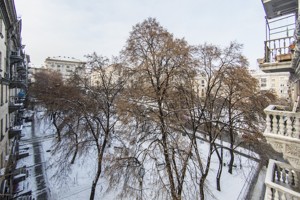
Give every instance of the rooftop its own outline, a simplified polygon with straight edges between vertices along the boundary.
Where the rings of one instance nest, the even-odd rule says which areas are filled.
[[[46,61],[53,60],[60,61],[75,62],[85,62],[83,61],[82,61],[73,57],[61,56],[55,56],[57,57],[53,56],[55,57],[50,57],[46,58],[45,62]]]

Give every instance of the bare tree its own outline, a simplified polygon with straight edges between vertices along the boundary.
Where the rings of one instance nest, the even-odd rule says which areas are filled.
[[[258,89],[258,82],[255,78],[251,76],[246,66],[247,63],[241,55],[236,57],[241,59],[231,63],[227,67],[225,73],[225,77],[222,89],[226,103],[226,108],[225,112],[226,119],[225,119],[227,126],[226,130],[228,137],[230,145],[229,151],[230,153],[230,160],[228,166],[228,172],[232,173],[233,166],[234,162],[234,150],[235,148],[248,142],[247,138],[254,137],[261,137],[260,122],[263,121],[263,110],[269,101],[274,100],[274,95],[270,92],[264,92],[264,96]],[[238,48],[236,54],[239,55]]]
[[[185,73],[190,73],[190,67],[191,57],[189,45],[182,39],[174,39],[172,35],[160,25],[155,19],[149,18],[143,22],[134,26],[126,45],[125,50],[122,52],[133,73],[129,92],[128,93],[130,100],[130,107],[134,109],[143,105],[144,111],[143,113],[147,120],[150,120],[154,129],[153,135],[142,139],[148,140],[152,137],[151,145],[153,145],[152,154],[152,159],[158,165],[164,165],[167,178],[167,183],[162,177],[162,181],[172,199],[181,199],[182,187],[185,167],[179,164],[180,159],[176,158],[174,153],[178,148],[177,144],[180,139],[176,133],[172,128],[170,122],[170,116],[168,113],[168,105],[172,100],[177,82],[184,82]],[[160,152],[160,154],[153,154],[153,152]],[[135,119],[143,119],[139,117]]]
[[[31,95],[39,100],[38,102],[44,107],[47,109],[46,116],[49,116],[53,125],[55,126],[58,141],[60,141],[61,137],[61,131],[59,127],[59,123],[58,121],[60,117],[62,111],[60,102],[56,101],[56,98],[58,94],[62,94],[64,89],[64,85],[61,74],[57,72],[53,71],[43,71],[35,74],[34,77],[35,81],[32,85],[30,89]]]
[[[125,80],[122,74],[122,66],[118,63],[110,63],[110,61],[94,53],[87,56],[88,62],[86,67],[94,70],[94,75],[100,81],[95,85],[91,85],[84,75],[76,73],[66,82],[58,81],[55,79],[52,80],[54,72],[41,74],[40,77],[42,84],[34,86],[33,93],[51,114],[55,113],[54,125],[59,132],[59,136],[60,140],[54,145],[52,153],[58,155],[59,161],[56,166],[58,168],[57,175],[62,175],[71,170],[70,165],[74,163],[78,154],[82,155],[92,148],[96,150],[96,173],[91,188],[90,199],[94,199],[96,188],[102,169],[104,156],[111,141],[110,140],[114,131],[114,127],[118,120],[116,112],[115,104],[121,93],[125,84]],[[43,82],[42,79],[48,80]]]
[[[103,58],[95,53],[87,56],[88,60],[88,65],[94,69],[96,73],[99,80],[97,85],[93,86],[85,85],[85,90],[87,93],[88,101],[81,108],[83,112],[87,127],[90,131],[92,143],[97,149],[97,167],[96,174],[92,183],[90,199],[94,199],[96,186],[100,176],[102,172],[102,165],[104,157],[106,150],[109,145],[111,136],[114,132],[114,128],[119,118],[117,115],[115,105],[117,100],[123,89],[125,82],[124,76],[122,76],[122,69],[120,64],[116,63],[110,63],[103,60]]]

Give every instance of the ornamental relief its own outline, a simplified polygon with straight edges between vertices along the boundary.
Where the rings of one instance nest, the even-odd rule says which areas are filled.
[[[286,147],[285,152],[288,156],[289,155],[299,158],[300,156],[300,149],[299,145],[293,144],[287,144]]]
[[[270,141],[269,142],[274,149],[274,150],[278,152],[282,152],[283,150],[284,144],[278,142]]]
[[[300,162],[299,158],[290,157],[286,157],[286,158],[292,166],[293,167],[296,169],[300,169]]]

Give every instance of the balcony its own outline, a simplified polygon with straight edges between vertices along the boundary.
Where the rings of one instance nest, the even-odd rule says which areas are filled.
[[[284,158],[288,160],[291,165],[295,168],[300,169],[300,112],[287,111],[287,108],[281,106],[269,105],[264,111],[266,115],[266,128],[264,132],[264,136],[265,136],[267,140],[276,151],[283,154]]]
[[[25,89],[26,87],[26,85],[24,81],[19,79],[14,79],[10,81],[9,85],[10,89],[17,88]]]
[[[18,65],[17,63],[17,71],[26,71],[26,65],[25,67],[23,63],[19,63]]]
[[[269,163],[265,181],[266,187],[265,200],[280,200],[287,199],[285,200],[291,199],[291,200],[295,199],[296,200],[300,199],[299,181],[299,177],[300,171],[285,163],[279,162],[274,160],[270,160]]]
[[[265,41],[265,56],[263,62],[261,62],[259,66],[261,70],[267,73],[270,72],[294,72],[294,70],[291,65],[291,63],[293,56],[294,49],[293,42],[293,37],[283,37],[285,38],[281,38],[269,40]]]
[[[15,126],[10,128],[9,131],[9,139],[13,139],[11,138],[15,137],[19,139],[20,139],[21,134],[22,130],[22,125],[18,125],[20,126]]]
[[[294,73],[296,70],[292,64],[292,60],[294,59],[296,50],[297,43],[297,39],[294,37],[296,28],[296,13],[291,12],[285,15],[275,15],[270,9],[270,5],[275,3],[279,8],[275,0],[270,0],[264,2],[266,13],[266,38],[264,43],[264,47],[265,51],[263,59],[259,59],[259,66],[261,70],[267,73],[274,72],[290,72]]]
[[[12,64],[16,63],[21,62],[23,61],[23,57],[21,55],[19,51],[11,51],[10,59],[11,63]]]
[[[18,110],[22,108],[23,106],[24,99],[12,96],[11,98],[10,96],[9,103],[9,113],[11,113]]]
[[[263,5],[266,15],[267,18],[269,19],[276,18],[276,17],[292,13],[297,12],[298,2],[297,0],[262,0]]]

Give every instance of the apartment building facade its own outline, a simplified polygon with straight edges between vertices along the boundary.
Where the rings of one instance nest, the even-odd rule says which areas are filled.
[[[26,97],[27,85],[28,81],[27,77],[28,73],[28,64],[30,61],[30,57],[24,54],[21,35],[22,24],[22,20],[17,17],[15,5],[13,0],[0,0],[0,199],[12,199],[14,183],[13,180],[13,176],[15,172],[16,162],[18,158],[18,149],[19,147],[18,142],[21,134],[23,105]]]
[[[266,127],[264,134],[267,140],[275,150],[283,154],[284,159],[288,162],[280,162],[276,160],[270,159],[265,180],[265,187],[266,187],[264,199],[268,200],[291,199],[300,199],[299,181],[300,175],[300,120],[299,99],[300,93],[299,89],[300,83],[300,26],[299,9],[300,7],[299,0],[261,0],[266,16],[266,38],[263,47],[265,51],[264,58],[259,59],[259,66],[262,71],[266,73],[289,72],[290,85],[295,89],[291,93],[290,97],[292,100],[291,106],[274,105],[270,105],[264,110],[266,115]]]
[[[82,61],[73,57],[57,56],[59,57],[50,57],[46,58],[44,64],[45,62],[44,68],[48,70],[52,70],[61,73],[63,80],[67,80],[75,71],[80,74],[86,73],[85,72],[83,68],[83,67],[85,64],[86,63]]]
[[[265,73],[261,71],[252,71],[254,70],[250,71],[250,74],[259,81],[259,89],[262,91],[273,91],[276,95],[279,98],[283,100],[288,100],[289,98],[289,93],[294,89],[290,87],[289,80],[290,73],[288,72],[287,72]]]

